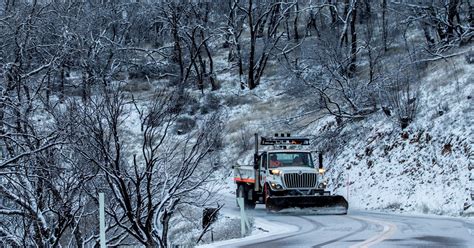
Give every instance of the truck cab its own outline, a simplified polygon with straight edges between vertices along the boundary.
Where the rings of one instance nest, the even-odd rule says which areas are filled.
[[[264,203],[267,211],[279,211],[286,208],[311,208],[315,209],[336,208],[338,214],[347,214],[348,203],[342,196],[336,195],[331,195],[330,192],[325,190],[326,186],[326,182],[323,178],[325,170],[323,169],[322,154],[319,153],[317,166],[314,164],[311,151],[302,148],[310,143],[308,138],[292,137],[288,134],[275,135],[274,137],[260,137],[260,145],[269,148],[259,152],[259,139],[258,134],[255,134],[255,149],[253,165],[238,165],[233,167],[234,171],[234,180],[237,186],[236,191],[236,197],[244,199],[245,208],[255,208],[255,203]]]
[[[315,193],[324,194],[324,189],[326,185],[325,181],[323,179],[324,171],[325,170],[314,165],[311,152],[303,150],[274,150],[263,152],[259,157],[259,167],[258,169],[260,178],[259,183],[262,189],[264,189],[265,196],[274,195],[295,195],[299,194],[299,191],[312,191],[309,193]]]

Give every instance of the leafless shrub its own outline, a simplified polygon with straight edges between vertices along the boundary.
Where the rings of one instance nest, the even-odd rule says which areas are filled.
[[[248,126],[244,125],[243,124],[239,130],[239,138],[238,146],[240,150],[242,153],[247,151],[251,149],[254,144],[253,144],[252,140],[254,132],[252,132]]]
[[[402,206],[400,202],[393,202],[388,204],[387,204],[385,208],[385,209],[394,210],[399,210],[401,207]]]
[[[181,135],[184,134],[188,133],[193,130],[196,126],[196,121],[192,118],[188,116],[181,116],[176,119],[175,130],[176,133]]]
[[[465,57],[467,63],[470,64],[474,64],[474,50],[470,50],[469,53],[468,51]]]
[[[152,85],[149,82],[145,81],[130,81],[123,86],[123,90],[128,92],[135,93],[139,92],[148,91],[152,89]]]
[[[153,68],[152,68],[148,66],[144,66],[140,65],[141,66],[134,66],[128,69],[129,79],[133,79],[146,80],[152,78],[155,73],[154,74]]]
[[[233,107],[242,105],[250,103],[251,101],[248,96],[243,96],[237,95],[231,94],[233,95],[227,95],[224,99],[224,105],[229,107]]]
[[[213,111],[215,111],[219,109],[220,107],[220,99],[216,94],[210,93],[206,95],[203,102],[201,106],[201,114],[207,114]]]
[[[419,99],[419,91],[417,87],[418,83],[417,83],[420,78],[418,73],[416,73],[416,70],[410,69],[400,69],[394,76],[389,79],[389,83],[385,85],[384,90],[385,93],[384,96],[387,100],[386,102],[391,110],[392,110],[397,121],[402,129],[406,128],[416,117]]]
[[[215,229],[214,230],[217,240],[224,240],[241,237],[240,236],[240,221],[239,219],[229,218],[225,218],[219,223],[215,223],[217,224]],[[254,226],[254,219],[250,217],[249,220],[251,226]],[[207,240],[209,240],[209,236],[208,234]]]
[[[426,214],[430,213],[430,209],[428,205],[424,203],[421,205],[421,211],[425,214]]]

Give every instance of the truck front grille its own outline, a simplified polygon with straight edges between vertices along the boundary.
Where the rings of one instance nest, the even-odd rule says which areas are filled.
[[[287,173],[289,174],[284,174],[284,180],[286,187],[290,189],[299,188],[312,188],[316,187],[317,175],[316,173]]]

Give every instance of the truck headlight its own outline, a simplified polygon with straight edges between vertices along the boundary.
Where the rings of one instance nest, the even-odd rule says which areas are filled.
[[[283,188],[280,184],[272,183],[271,182],[271,187],[274,189],[278,189],[278,190]]]
[[[323,182],[319,184],[318,188],[325,189],[327,187],[327,183],[325,182]]]
[[[271,174],[278,176],[282,175],[281,174],[281,171],[276,169],[272,170],[270,170]]]
[[[325,173],[325,169],[323,168],[321,168],[318,170],[319,174],[324,174]]]

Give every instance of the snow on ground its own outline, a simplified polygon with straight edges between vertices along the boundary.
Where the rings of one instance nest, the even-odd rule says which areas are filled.
[[[385,209],[393,211],[458,215],[463,211],[463,204],[471,202],[472,178],[470,171],[473,161],[473,128],[474,113],[473,109],[474,77],[474,66],[465,63],[463,55],[445,62],[438,62],[431,65],[430,73],[422,80],[419,111],[414,122],[405,130],[401,130],[395,122],[387,122],[387,118],[380,112],[359,125],[361,126],[349,128],[354,132],[358,132],[358,136],[351,139],[344,150],[335,159],[334,164],[341,165],[332,172],[334,187],[338,193],[349,197],[350,207],[365,209]]]
[[[258,228],[253,229],[252,235],[242,238],[238,238],[221,241],[203,245],[197,247],[205,248],[216,247],[231,247],[237,242],[241,242],[246,241],[250,242],[260,240],[266,237],[282,235],[288,233],[296,232],[299,228],[297,226],[289,225],[282,225],[281,223],[277,223],[265,220],[264,218],[258,218]]]
[[[463,210],[463,204],[471,202],[470,195],[472,184],[469,167],[473,164],[473,127],[474,66],[466,63],[463,55],[430,63],[420,87],[418,114],[406,130],[401,130],[398,123],[379,112],[368,118],[346,126],[341,134],[350,137],[344,149],[336,154],[328,155],[328,174],[332,183],[331,188],[337,193],[347,197],[351,208],[372,209],[418,213],[427,213],[451,215],[459,215]],[[258,132],[268,134],[281,130],[277,120],[288,118],[298,112],[299,105],[276,86],[283,78],[271,79],[266,78],[258,88],[252,91],[239,90],[238,95],[247,101],[234,106],[223,105],[228,115],[224,154],[228,159],[228,167],[235,163],[244,164],[251,163],[253,144],[253,133]],[[301,130],[298,134],[308,134],[315,135],[328,130],[328,123],[332,121],[333,117],[325,117]],[[224,89],[219,94],[224,98],[229,97]]]

